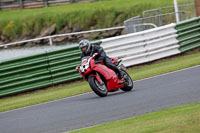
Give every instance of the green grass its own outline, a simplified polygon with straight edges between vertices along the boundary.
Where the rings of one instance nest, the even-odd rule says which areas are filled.
[[[32,92],[31,92],[27,94],[19,95],[0,99],[0,112],[2,112],[27,106],[28,106],[45,102],[63,98],[71,96],[88,92],[92,91],[91,90],[87,82],[83,81],[78,81],[76,82],[58,86],[52,87],[48,89]],[[155,63],[132,68],[128,69],[128,72],[131,76],[133,80],[137,80],[157,75],[177,70],[193,66],[198,65],[200,64],[200,55],[199,51],[197,51],[198,53],[181,56],[177,58],[173,58],[169,60],[163,60]]]
[[[84,30],[94,29],[99,28],[112,27],[117,25],[115,20],[119,20],[118,24],[123,25],[123,21],[131,17],[141,15],[144,10],[147,10],[157,8],[164,6],[168,6],[173,4],[172,0],[163,0],[165,1],[157,0],[110,0],[106,1],[102,1],[89,3],[78,3],[60,6],[55,6],[51,7],[23,10],[1,11],[0,14],[0,33],[9,36],[13,38],[17,38],[20,36],[34,37],[39,35],[39,33],[54,24],[56,24],[57,34],[63,27],[67,26],[72,28],[75,27],[80,27]]]
[[[70,132],[73,133],[123,133],[199,133],[200,131],[200,103],[196,103],[196,104],[181,106],[161,111],[151,113],[140,116],[122,120],[117,121],[103,124],[93,127],[75,131]]]

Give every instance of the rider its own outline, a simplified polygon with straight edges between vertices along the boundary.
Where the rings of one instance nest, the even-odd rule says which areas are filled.
[[[102,47],[95,45],[91,45],[91,43],[87,40],[81,40],[79,43],[79,48],[80,48],[82,52],[81,57],[82,59],[85,56],[91,56],[96,53],[98,53],[98,55],[96,59],[99,61],[103,61],[106,66],[112,69],[117,73],[118,73],[119,76],[118,76],[121,81],[122,81],[123,75],[119,68],[115,65],[111,63],[113,62],[111,60],[106,54]]]

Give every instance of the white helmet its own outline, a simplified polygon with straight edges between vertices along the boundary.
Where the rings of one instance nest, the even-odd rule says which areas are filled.
[[[79,47],[82,51],[83,46],[84,47],[88,48],[86,50],[86,54],[89,52],[91,45],[89,41],[90,40],[84,40],[86,39],[82,40],[79,42]]]

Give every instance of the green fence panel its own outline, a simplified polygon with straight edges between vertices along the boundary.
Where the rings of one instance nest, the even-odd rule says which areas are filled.
[[[0,61],[0,70],[5,69],[9,67],[15,66],[16,67],[21,67],[22,63],[25,65],[30,65],[30,60],[33,61],[37,61],[35,62],[39,61],[37,62],[43,62],[37,59],[43,57],[46,57],[46,53],[40,53],[42,54],[38,54],[29,56],[23,56],[18,58],[14,58],[7,60]]]
[[[8,95],[9,94],[18,93],[20,92],[38,88],[46,86],[52,85],[52,77],[49,70],[49,66],[48,62],[47,53],[43,53],[41,54],[33,55],[9,60],[0,62],[0,96]]]
[[[178,33],[178,37],[177,38],[179,41],[180,48],[178,49],[182,52],[183,52],[196,48],[200,46],[200,17],[195,18],[191,19],[178,23],[176,26],[176,29]]]
[[[180,48],[181,52],[184,52],[195,48],[200,47],[200,40],[197,42],[191,43],[190,45],[186,44],[188,45],[183,46]]]
[[[56,51],[50,52],[48,54],[49,63],[50,67],[51,75],[52,73],[53,84],[56,84],[69,81],[72,80],[81,78],[80,74],[78,72],[75,68],[76,68],[76,66],[80,64],[81,58],[80,59],[81,52],[78,46],[73,46],[68,48]],[[80,76],[77,76],[78,75]]]
[[[76,46],[72,46],[67,48],[64,48],[59,50],[49,51],[44,53],[28,56],[12,59],[0,62],[0,97],[2,96],[23,92],[29,90],[31,90],[45,87],[53,85],[70,81],[81,78],[81,76],[77,70],[75,69],[77,65],[80,65],[81,61],[81,52],[77,44]],[[102,44],[101,43],[101,41],[95,41],[90,43],[98,45]]]
[[[176,28],[178,31],[183,30],[187,30],[187,27],[194,26],[196,23],[197,22],[199,21],[199,17],[194,18],[190,19],[189,19],[178,23],[176,26]]]
[[[29,90],[33,90],[33,89],[46,87],[51,85],[52,84],[48,81],[44,82],[45,81],[41,82],[38,82],[34,84],[29,84],[25,85],[22,87],[16,87],[8,89],[7,89],[0,91],[0,97],[3,96],[4,96],[17,93],[23,92]]]
[[[78,71],[76,70],[76,66],[80,65],[81,61],[81,52],[78,46],[71,46],[73,47],[66,48],[64,49],[51,52],[48,53],[49,62],[52,76],[53,82],[53,84],[63,83],[66,82],[71,81],[73,80],[82,78]],[[103,42],[99,41],[94,41],[90,43],[94,45],[99,45]]]

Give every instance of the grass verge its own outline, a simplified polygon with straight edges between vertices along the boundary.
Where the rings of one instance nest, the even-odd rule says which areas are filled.
[[[26,94],[16,96],[1,98],[0,101],[0,112],[2,112],[19,108],[23,107],[37,104],[45,102],[63,98],[71,96],[88,92],[92,91],[91,90],[87,82],[77,81],[78,82],[71,83],[64,85],[52,87],[48,89],[42,90],[37,91]],[[160,60],[162,61],[155,62],[152,64],[143,65],[138,67],[129,68],[127,71],[131,76],[133,80],[137,80],[157,75],[177,70],[193,66],[198,65],[200,64],[200,54],[198,49],[197,53],[181,56],[175,58]]]
[[[41,8],[24,10],[0,11],[0,33],[13,39],[21,37],[35,37],[43,31],[51,26],[55,24],[56,26],[56,33],[59,33],[66,25],[70,29],[75,27],[84,30],[112,27],[118,25],[122,25],[123,21],[131,17],[141,15],[142,11],[160,7],[165,6],[173,5],[173,2],[170,0],[166,0],[162,1],[158,0],[116,0],[105,0],[107,1],[102,1],[87,3],[76,3],[67,5],[59,6],[54,6],[45,8]]]
[[[117,121],[103,124],[93,127],[75,131],[70,132],[73,133],[114,133],[125,133],[123,132],[130,133],[199,133],[200,131],[200,103],[196,103],[196,104],[181,106],[161,111],[151,113],[140,116],[122,120]]]

